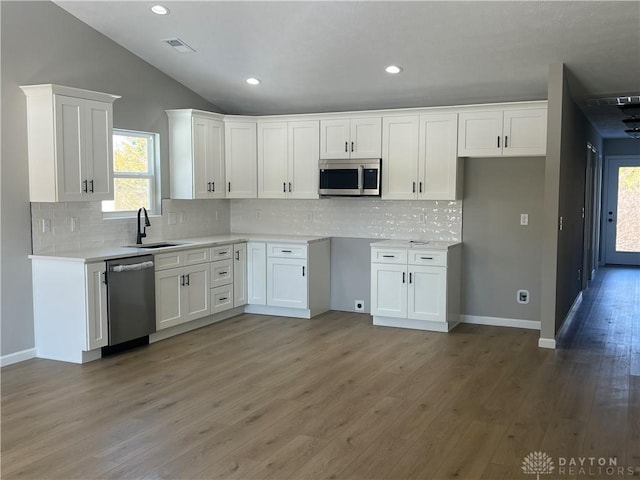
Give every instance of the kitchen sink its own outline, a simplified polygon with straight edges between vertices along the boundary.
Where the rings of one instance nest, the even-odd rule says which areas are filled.
[[[157,243],[153,243],[138,245],[126,245],[125,248],[132,248],[149,249],[153,249],[169,247],[177,246],[188,245],[187,243],[167,242],[159,242]]]

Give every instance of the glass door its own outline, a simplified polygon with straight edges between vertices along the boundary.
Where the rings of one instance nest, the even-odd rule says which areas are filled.
[[[607,158],[607,191],[606,206],[604,211],[605,223],[605,263],[610,264],[633,265],[640,266],[640,156],[613,156]]]

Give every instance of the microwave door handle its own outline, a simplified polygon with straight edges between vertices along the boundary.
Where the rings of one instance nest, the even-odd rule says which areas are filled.
[[[358,168],[358,189],[361,195],[364,191],[364,167],[365,166],[361,165]]]

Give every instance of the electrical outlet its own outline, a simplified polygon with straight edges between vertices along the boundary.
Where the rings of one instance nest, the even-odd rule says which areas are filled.
[[[530,299],[530,294],[528,290],[527,290],[522,289],[517,291],[517,302],[520,304],[528,304]]]
[[[529,224],[529,218],[528,214],[524,213],[520,214],[520,225],[525,226]]]
[[[355,311],[360,312],[364,312],[365,306],[364,301],[362,300],[355,300],[355,303],[354,307]]]
[[[186,223],[186,213],[184,212],[180,212],[178,215],[180,225]]]
[[[42,233],[47,233],[51,231],[51,220],[49,219],[44,218],[40,220],[40,228]]]

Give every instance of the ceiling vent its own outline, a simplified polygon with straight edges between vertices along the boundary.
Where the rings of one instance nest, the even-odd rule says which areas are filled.
[[[195,52],[195,50],[178,38],[173,38],[164,40],[163,41],[180,53],[190,53]]]

